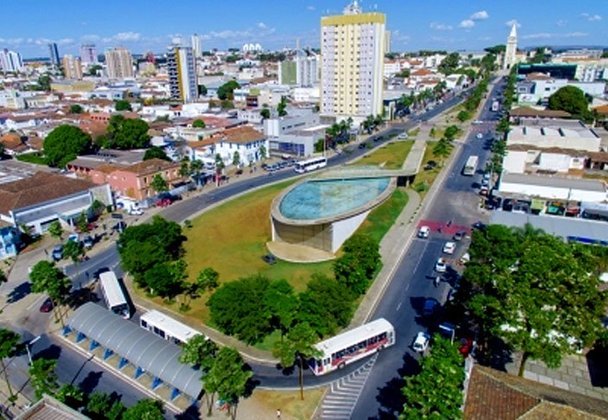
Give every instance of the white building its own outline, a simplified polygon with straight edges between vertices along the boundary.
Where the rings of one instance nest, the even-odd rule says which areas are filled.
[[[98,64],[98,60],[96,46],[93,44],[82,44],[80,50],[80,58],[83,65],[87,65]]]
[[[131,53],[125,48],[118,47],[120,48],[109,49],[105,51],[106,64],[108,77],[111,79],[115,79],[134,78],[133,61]]]
[[[346,7],[343,15],[329,16],[321,18],[321,114],[339,119],[351,117],[356,121],[361,121],[370,115],[382,114],[383,69],[385,40],[384,42],[386,15],[379,13],[363,13],[357,1]]]
[[[522,125],[512,127],[507,136],[507,146],[518,145],[525,145],[537,148],[556,148],[596,152],[600,150],[601,138],[596,134],[594,130],[581,126],[577,128],[573,127],[560,127],[557,121],[553,126],[528,126]]]
[[[15,109],[26,109],[26,104],[25,99],[20,91],[12,89],[6,89],[0,91],[0,107],[4,108]]]
[[[81,62],[80,58],[69,55],[64,55],[62,59],[62,64],[65,78],[68,79],[79,80],[83,78],[83,74],[82,69]]]
[[[169,48],[167,59],[171,98],[180,100],[186,103],[194,101],[198,98],[198,89],[195,62],[192,48],[174,45]]]
[[[504,53],[503,69],[509,69],[516,63],[517,47],[517,23],[513,23],[507,42],[505,54]]]
[[[572,201],[605,202],[607,198],[605,185],[602,181],[587,179],[578,179],[558,177],[527,174],[518,174],[504,173],[501,177],[499,191],[502,193],[521,195],[539,198]]]
[[[3,72],[11,72],[18,73],[23,71],[24,67],[21,55],[17,52],[9,50],[5,48],[5,49],[0,51],[0,67]]]
[[[530,75],[525,82],[518,83],[517,87],[518,97],[518,102],[523,103],[535,104],[540,101],[545,101],[559,89],[566,86],[574,86],[582,90],[584,93],[593,97],[602,97],[607,83],[603,81],[586,82],[576,81],[572,81],[565,79],[556,79],[546,75],[534,73]]]
[[[268,157],[269,145],[265,135],[248,126],[239,127],[228,129],[219,134],[215,137],[201,141],[201,144],[191,145],[191,159],[201,160],[207,168],[215,166],[216,156],[219,155],[226,167],[232,165],[235,157],[235,152],[238,154],[240,165],[246,167],[258,162],[262,157],[262,147],[265,153]]]
[[[195,60],[196,59],[198,59],[202,57],[202,44],[201,37],[197,34],[196,33],[191,36],[191,45]]]

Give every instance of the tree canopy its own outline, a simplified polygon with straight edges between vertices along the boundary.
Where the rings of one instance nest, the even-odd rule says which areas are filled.
[[[365,293],[370,282],[373,278],[375,272],[379,266],[380,262],[379,246],[378,242],[368,236],[355,234],[344,243],[343,248],[344,254],[334,262],[334,273],[338,282],[345,285],[358,295]]]
[[[106,148],[113,148],[122,150],[143,148],[148,145],[150,138],[148,134],[149,127],[147,123],[140,119],[127,119],[121,115],[115,115],[110,118],[108,126],[107,133],[100,142],[100,146]]]
[[[248,386],[250,379],[253,375],[251,371],[247,369],[241,356],[235,348],[227,347],[222,347],[217,353],[213,363],[208,372],[203,383],[206,392],[217,393],[220,399],[229,403],[231,407],[232,417],[234,420],[236,407],[238,405],[239,399],[247,394]]]
[[[576,116],[583,117],[589,114],[588,107],[588,103],[584,93],[581,89],[575,86],[564,86],[556,91],[554,94],[549,97],[548,106],[550,110],[562,110]]]
[[[197,128],[205,128],[206,126],[205,121],[201,119],[197,119],[193,121],[192,126],[192,127]]]
[[[144,160],[156,159],[160,159],[171,162],[172,161],[161,147],[155,146],[151,146],[153,147],[148,148],[145,153],[143,159]]]
[[[471,260],[466,266],[458,299],[464,301],[464,308],[471,313],[480,329],[480,338],[499,337],[515,350],[523,353],[519,373],[523,374],[527,359],[541,360],[550,367],[559,366],[563,356],[593,344],[603,330],[601,321],[606,303],[606,293],[598,290],[600,284],[598,259],[589,246],[566,243],[560,239],[528,226],[523,229],[513,229],[500,225],[493,225],[484,231],[475,231],[470,249]]]
[[[225,83],[219,87],[217,91],[217,95],[220,100],[232,100],[235,98],[233,93],[235,89],[239,89],[240,85],[234,79]]]
[[[40,399],[45,394],[53,395],[59,388],[58,379],[55,370],[57,363],[57,361],[53,359],[38,358],[33,361],[29,369],[30,382],[35,391],[36,398]]]
[[[69,111],[70,113],[77,114],[81,114],[84,110],[82,106],[78,104],[74,104],[70,106]]]
[[[139,400],[135,405],[125,410],[122,416],[122,420],[164,420],[164,410],[162,402],[158,400],[148,399]]]
[[[438,67],[438,71],[446,75],[453,73],[457,69],[459,65],[460,57],[458,53],[454,52],[447,55],[441,62]]]
[[[115,110],[118,111],[132,111],[132,107],[129,101],[125,100],[117,100],[115,103]]]
[[[50,132],[44,140],[44,152],[47,164],[54,167],[64,167],[69,161],[74,160],[77,156],[90,150],[92,143],[90,135],[84,132],[78,127],[64,124],[57,127]]]

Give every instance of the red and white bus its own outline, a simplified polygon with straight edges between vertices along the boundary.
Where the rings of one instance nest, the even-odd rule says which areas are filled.
[[[315,345],[316,348],[322,353],[320,358],[309,360],[309,366],[315,375],[321,375],[343,367],[348,364],[370,355],[395,343],[395,333],[394,328],[390,322],[383,318],[381,318],[326,340]]]

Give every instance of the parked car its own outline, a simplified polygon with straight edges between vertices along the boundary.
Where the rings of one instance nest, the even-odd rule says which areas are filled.
[[[426,170],[431,170],[438,166],[436,161],[430,160],[425,165],[423,169]]]
[[[363,142],[364,143],[360,143],[358,146],[358,149],[365,149],[367,147],[367,143]]]
[[[483,134],[481,133],[477,133],[476,138],[479,139],[483,139]]]
[[[461,241],[464,237],[466,233],[463,231],[459,231],[455,233],[453,237],[454,241]]]
[[[78,242],[79,240],[79,234],[75,233],[73,233],[68,236],[67,242],[73,241],[74,242]]]
[[[419,229],[417,236],[424,239],[429,237],[430,233],[430,228],[427,226],[421,226]]]
[[[435,265],[435,271],[439,273],[445,273],[447,270],[447,265],[446,261],[442,258],[438,258],[438,259]]]
[[[93,247],[94,242],[92,237],[90,236],[86,236],[83,240],[83,245],[84,247],[89,249]]]
[[[485,230],[487,227],[487,225],[480,221],[476,221],[472,226],[474,229],[481,230]]]
[[[47,313],[51,312],[53,308],[53,303],[51,299],[49,298],[47,298],[42,304],[39,309],[41,311],[39,312]]]
[[[442,252],[448,254],[454,254],[456,247],[456,243],[451,241],[449,241],[444,244]]]
[[[424,353],[427,349],[429,345],[430,339],[430,335],[422,331],[421,331],[417,333],[417,334],[412,345],[413,350],[420,353]]]
[[[467,252],[461,256],[460,261],[461,264],[466,265],[470,260],[470,254]]]
[[[264,260],[267,264],[272,265],[276,264],[276,257],[272,254],[269,253],[262,256],[263,262]]]
[[[406,139],[408,138],[408,134],[405,132],[402,133],[397,136],[397,139]]]
[[[422,314],[425,317],[429,317],[435,314],[435,313],[439,306],[439,302],[436,299],[432,298],[426,298],[424,302]]]
[[[142,213],[144,213],[142,209],[138,207],[133,207],[129,210],[129,214],[132,215],[134,215],[139,216],[144,214]]]
[[[473,350],[473,346],[474,342],[472,338],[467,337],[460,339],[459,351],[462,356],[466,358],[471,352]]]
[[[172,204],[172,203],[171,199],[167,198],[163,198],[158,200],[157,200],[155,204],[158,207],[166,207]]]
[[[53,248],[52,253],[52,257],[54,261],[60,261],[63,257],[63,246],[61,245],[57,245]]]

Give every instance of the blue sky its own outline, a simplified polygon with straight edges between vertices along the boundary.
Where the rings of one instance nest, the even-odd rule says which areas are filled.
[[[96,43],[99,52],[108,47],[125,46],[135,53],[149,51],[162,52],[176,34],[186,37],[195,32],[203,35],[203,49],[237,47],[247,42],[261,43],[264,48],[275,49],[294,45],[298,37],[303,46],[318,46],[320,16],[339,13],[347,2],[332,0],[261,0],[253,1],[231,0],[113,0],[78,2],[71,0],[6,0],[2,6],[3,22],[0,28],[0,48],[16,49],[25,57],[44,56],[48,54],[46,45],[50,39],[59,43],[60,54],[78,53],[78,46],[84,42]],[[519,46],[550,45],[608,45],[608,9],[606,0],[552,1],[526,0],[363,0],[362,7],[368,11],[376,9],[387,14],[387,27],[392,33],[392,50],[409,51],[421,49],[474,50],[504,42],[509,31],[507,22],[516,21],[519,26]]]

